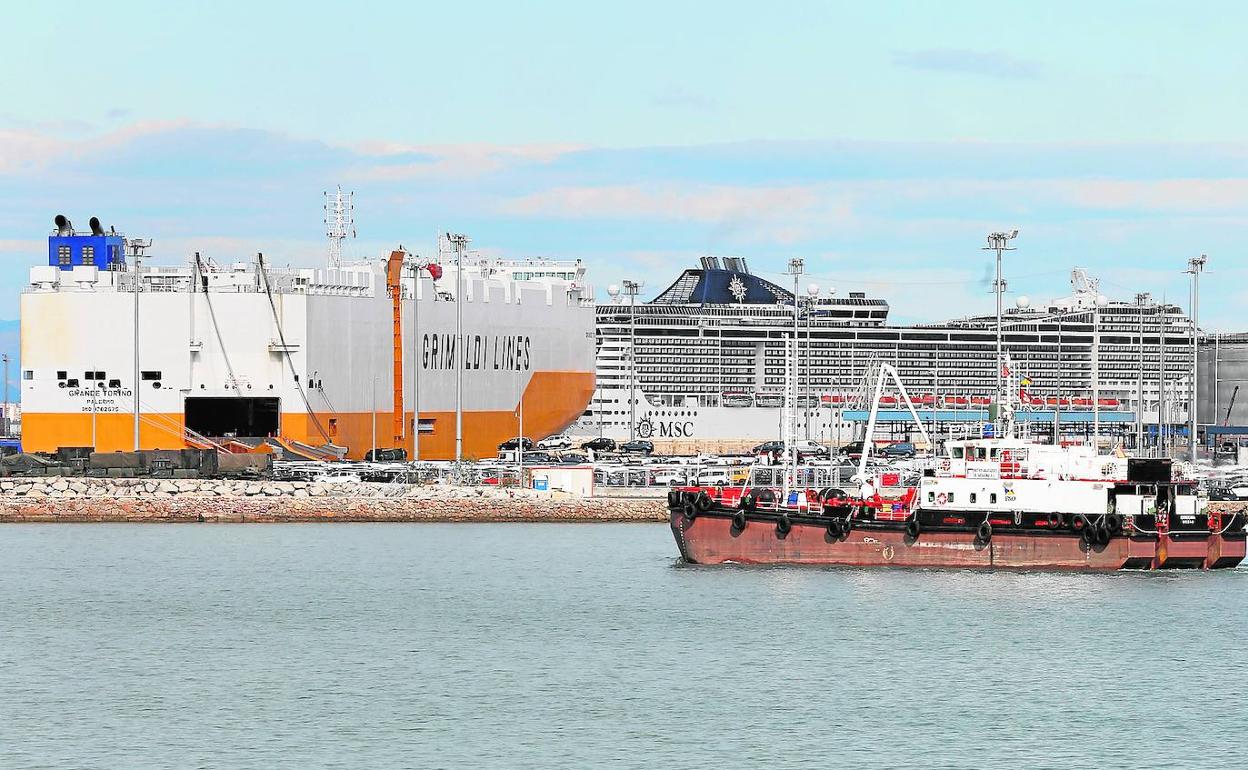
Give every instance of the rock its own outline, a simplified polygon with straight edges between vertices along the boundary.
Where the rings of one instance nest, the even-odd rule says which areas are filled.
[[[164,494],[175,494],[179,492],[179,485],[171,481],[166,480],[160,482],[157,486],[155,491]]]

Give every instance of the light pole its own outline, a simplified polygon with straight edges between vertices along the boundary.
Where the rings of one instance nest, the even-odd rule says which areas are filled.
[[[1100,427],[1099,412],[1099,358],[1100,354],[1099,345],[1099,312],[1108,305],[1108,298],[1099,293],[1095,299],[1093,311],[1093,321],[1092,380],[1093,420],[1094,424],[1093,435],[1094,453],[1099,455],[1099,431]]]
[[[811,395],[812,387],[811,354],[812,317],[819,290],[818,284],[810,283],[807,287],[808,298],[806,312],[806,359],[805,363],[806,375],[804,394],[803,417],[805,425],[805,437],[808,442],[811,438],[810,429]]]
[[[1192,362],[1191,395],[1189,405],[1189,441],[1191,462],[1195,464],[1197,457],[1197,404],[1198,390],[1197,386],[1198,370],[1198,330],[1199,308],[1199,278],[1207,261],[1207,255],[1188,259],[1188,272],[1191,276],[1192,312]]]
[[[462,407],[463,395],[463,373],[466,357],[462,327],[462,316],[463,304],[466,299],[464,287],[463,258],[470,238],[462,234],[447,234],[448,241],[453,245],[456,259],[456,288],[455,292],[456,312],[456,339],[454,347],[456,360],[455,397],[456,410],[455,433],[455,460],[457,464],[463,460],[463,411]]]
[[[791,455],[793,481],[796,482],[797,462],[796,432],[797,423],[798,361],[799,323],[800,318],[799,307],[799,285],[800,277],[803,273],[804,261],[799,258],[791,258],[788,264],[788,272],[793,278],[793,337],[792,370],[791,401],[786,393],[786,400],[789,400],[790,408],[787,417],[789,428],[788,434],[791,444],[786,449]]]
[[[635,299],[642,285],[638,282],[626,279],[622,281],[623,291],[629,298],[630,319],[629,328],[629,367],[630,385],[629,408],[629,442],[636,441],[636,370]]]
[[[1015,229],[1009,232],[994,232],[989,234],[987,238],[987,245],[981,249],[995,251],[995,270],[994,291],[996,303],[996,320],[997,324],[996,341],[996,397],[999,410],[1002,396],[1002,301],[1002,295],[1006,288],[1002,275],[1002,256],[1005,251],[1016,250],[1008,244],[1017,237],[1019,230]]]

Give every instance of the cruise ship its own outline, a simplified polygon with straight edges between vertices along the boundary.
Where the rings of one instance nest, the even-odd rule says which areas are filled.
[[[331,230],[330,257],[322,268],[275,267],[261,255],[242,261],[220,261],[198,254],[174,264],[157,264],[145,254],[151,243],[104,229],[94,217],[89,231],[77,231],[65,216],[57,216],[45,263],[33,267],[21,298],[22,446],[27,452],[50,452],[62,447],[92,447],[99,451],[217,446],[245,451],[260,446],[309,458],[362,457],[371,449],[403,449],[411,458],[451,460],[494,456],[498,443],[521,434],[535,440],[563,431],[585,410],[594,388],[594,302],[583,263],[546,260],[505,261],[473,257],[463,235],[442,238],[435,257],[423,258],[399,248],[380,258],[341,261],[342,229]],[[333,205],[344,210],[341,194]]]
[[[998,383],[996,314],[907,326],[889,324],[889,302],[860,292],[832,295],[795,292],[751,272],[744,258],[704,257],[649,301],[637,302],[635,292],[622,292],[597,307],[597,388],[590,406],[572,429],[579,435],[648,439],[661,451],[739,451],[783,436],[787,400],[795,400],[797,437],[834,445],[852,440],[855,414],[866,408],[866,376],[881,361],[895,367],[912,399],[932,418],[987,416]],[[1192,362],[1192,323],[1178,306],[1138,295],[1128,302],[1103,298],[1097,280],[1078,267],[1071,272],[1071,295],[1045,303],[1004,311],[1002,347],[1022,373],[1028,408],[1076,424],[1096,412],[1123,434],[1133,425],[1182,424],[1187,418]]]

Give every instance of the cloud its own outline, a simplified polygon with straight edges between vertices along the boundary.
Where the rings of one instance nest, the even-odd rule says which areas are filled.
[[[351,178],[362,181],[399,181],[425,179],[458,180],[476,179],[525,165],[546,164],[564,155],[584,149],[582,145],[569,144],[505,145],[468,144],[462,145],[414,145],[376,141],[352,145],[348,148],[360,155],[359,163],[351,173]]]
[[[1021,59],[1004,52],[946,48],[893,52],[893,65],[915,69],[968,74],[1009,79],[1032,79],[1039,76],[1041,68],[1037,62]]]

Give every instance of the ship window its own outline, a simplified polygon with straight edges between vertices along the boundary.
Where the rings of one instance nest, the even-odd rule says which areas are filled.
[[[995,493],[990,493],[990,504],[996,504],[997,502],[997,494]]]
[[[58,260],[58,264],[62,266],[68,266],[72,265],[72,256],[70,247],[67,245],[58,246],[57,252]]]
[[[953,459],[963,459],[963,448],[959,446],[952,447],[952,455]]]
[[[87,245],[82,247],[82,264],[94,263],[94,246]]]
[[[79,386],[79,380],[75,378],[67,379],[66,387],[74,388]]]
[[[928,494],[928,501],[929,503],[934,502],[935,498],[935,492],[933,491],[929,491]]]
[[[121,387],[121,383],[119,379],[111,379],[108,383],[109,388],[117,389]]]
[[[977,501],[977,493],[970,493],[969,498],[969,502],[974,505]]]
[[[63,380],[67,379],[67,372],[63,370],[58,370],[57,375],[57,380]]]
[[[947,499],[950,504],[954,503],[955,497],[954,493],[950,492]]]
[[[28,380],[33,380],[34,376],[33,370],[24,370],[23,375],[23,379]]]
[[[161,371],[156,371],[146,370],[141,372],[141,379],[145,381],[161,380]]]

